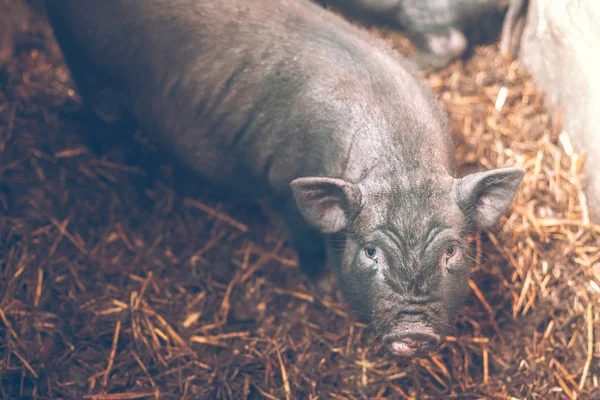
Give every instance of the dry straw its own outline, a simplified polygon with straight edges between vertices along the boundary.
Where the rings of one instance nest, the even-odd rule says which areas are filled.
[[[494,46],[478,49],[466,66],[459,63],[426,78],[451,116],[451,125],[458,144],[457,157],[464,170],[517,165],[527,168],[527,176],[509,214],[493,229],[471,237],[476,254],[469,301],[440,353],[403,365],[386,355],[368,328],[358,323],[341,298],[323,298],[300,272],[276,222],[269,222],[269,214],[199,183],[189,173],[158,156],[143,135],[95,154],[85,136],[120,136],[118,129],[91,125],[76,113],[79,103],[46,25],[36,25],[20,52],[0,75],[0,329],[0,395],[5,398],[124,399],[158,398],[217,399],[265,398],[276,399],[458,398],[533,399],[590,399],[598,385],[598,301],[600,293],[598,227],[589,224],[580,171],[584,158],[572,150],[561,131],[559,114],[552,125],[541,98],[518,63],[501,59]],[[395,36],[389,38],[400,47],[406,44]]]

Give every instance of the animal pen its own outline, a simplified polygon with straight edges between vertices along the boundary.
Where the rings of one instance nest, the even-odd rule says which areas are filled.
[[[495,227],[469,237],[475,252],[468,300],[440,351],[410,362],[399,362],[386,353],[369,327],[358,322],[338,292],[335,296],[321,295],[299,269],[274,212],[202,182],[175,160],[162,154],[136,127],[113,128],[91,122],[80,114],[81,101],[46,20],[33,23],[0,74],[0,395],[7,399],[380,399],[387,398],[410,399],[592,399],[598,392],[598,342],[600,283],[599,226],[589,223],[581,172],[585,155],[574,151],[560,125],[560,114],[551,115],[520,63],[498,54],[497,44],[476,47],[472,56],[441,71],[423,75],[449,114],[461,172],[504,166],[521,166],[528,171],[510,210]],[[403,53],[414,51],[400,32],[372,28],[370,33],[382,36]],[[108,138],[111,145],[98,144],[98,138]]]

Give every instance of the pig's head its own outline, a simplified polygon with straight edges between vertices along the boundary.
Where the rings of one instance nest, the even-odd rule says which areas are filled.
[[[343,238],[335,251],[340,281],[345,296],[362,320],[375,326],[377,334],[394,354],[409,358],[421,356],[437,348],[450,326],[467,293],[470,269],[473,262],[465,237],[476,226],[487,228],[494,224],[509,207],[524,176],[524,170],[520,168],[501,168],[472,174],[459,179],[448,176],[426,181],[400,184],[395,188],[374,179],[356,184],[344,180],[315,177],[299,178],[292,182],[294,197],[306,221],[325,234],[337,234]]]

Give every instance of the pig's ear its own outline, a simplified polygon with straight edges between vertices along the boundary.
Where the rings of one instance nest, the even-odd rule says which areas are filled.
[[[480,227],[487,228],[493,225],[506,211],[512,202],[525,173],[524,169],[517,167],[508,167],[473,173],[455,181],[455,191],[458,200],[458,204],[467,217],[473,218]]]
[[[359,186],[341,179],[314,177],[297,178],[291,182],[292,192],[298,207],[305,220],[311,225],[324,233],[335,233],[344,229],[359,211],[362,197]]]

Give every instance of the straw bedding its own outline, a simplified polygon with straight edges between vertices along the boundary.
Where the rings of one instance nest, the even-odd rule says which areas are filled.
[[[444,398],[551,399],[594,398],[598,385],[600,269],[598,242],[600,227],[589,224],[580,171],[585,155],[574,153],[560,128],[560,114],[550,116],[543,106],[543,98],[517,62],[500,58],[496,46],[478,47],[471,58],[425,77],[449,114],[462,171],[516,165],[527,168],[527,176],[509,213],[494,228],[471,237],[476,254],[469,298],[441,352],[409,363],[399,363],[385,353],[369,328],[359,324],[340,296],[322,297],[299,270],[275,215],[260,204],[252,204],[197,180],[187,169],[168,157],[132,127],[106,127],[88,119],[79,112],[80,101],[48,27],[42,19],[32,26],[0,77],[0,390],[2,398],[69,399],[240,399],[244,398],[295,399],[440,399]],[[406,41],[396,33],[382,32],[399,50],[410,51]]]

